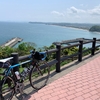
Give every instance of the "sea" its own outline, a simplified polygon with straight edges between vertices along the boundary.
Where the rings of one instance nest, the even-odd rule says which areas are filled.
[[[100,33],[94,32],[90,32],[87,30],[80,29],[74,28],[65,27],[53,25],[41,24],[34,23],[22,22],[24,23],[20,22],[0,22],[0,45],[4,44],[6,42],[11,39],[15,37],[19,37],[23,39],[22,43],[23,42],[30,42],[35,43],[37,48],[40,48],[45,46],[49,46],[54,42],[61,42],[61,41],[73,39],[80,38],[92,39],[95,38],[100,39]]]

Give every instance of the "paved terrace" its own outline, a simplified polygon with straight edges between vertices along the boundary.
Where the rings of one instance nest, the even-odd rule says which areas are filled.
[[[81,63],[75,61],[69,64],[62,67],[61,69],[62,69],[60,73],[53,72],[51,73],[51,77],[47,86],[38,91],[33,90],[32,88],[28,90],[25,90],[27,95],[25,99],[23,100],[100,100],[100,53],[99,53],[94,56],[90,56],[86,58],[85,57]]]

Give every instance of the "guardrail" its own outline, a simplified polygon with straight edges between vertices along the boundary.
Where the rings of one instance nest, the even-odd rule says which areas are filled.
[[[100,45],[96,45],[98,41],[99,43],[100,39],[92,38],[94,39],[88,39],[88,41],[86,41],[80,40],[76,42],[79,42],[71,45],[70,45],[62,47],[62,45],[60,43],[56,44],[56,48],[54,49],[48,50],[47,53],[49,54],[56,53],[56,55],[55,59],[49,62],[48,61],[49,66],[51,66],[55,64],[56,64],[56,72],[60,72],[61,70],[61,69],[60,65],[61,61],[67,60],[69,58],[76,56],[78,56],[78,61],[81,62],[82,60],[82,54],[87,51],[90,50],[91,50],[91,55],[94,55],[95,53],[96,48],[100,47]],[[67,48],[75,47],[76,45],[78,48],[78,52],[74,54],[68,56],[68,55],[61,57],[61,50],[63,50]],[[19,58],[18,53],[12,53],[11,56],[14,57],[13,62],[13,64],[15,64],[19,63],[19,61],[30,59],[27,57],[30,55],[20,56]],[[85,44],[89,44],[87,43],[92,43],[92,44],[91,48],[89,48],[85,50],[83,50],[83,45]],[[14,70],[14,71],[18,70],[18,68],[17,66]]]

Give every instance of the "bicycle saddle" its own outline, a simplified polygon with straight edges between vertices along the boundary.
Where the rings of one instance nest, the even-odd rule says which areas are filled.
[[[14,58],[12,57],[8,57],[10,58],[1,59],[0,62],[0,68],[8,68],[10,65],[11,64],[7,62],[12,59]]]
[[[12,57],[8,57],[10,58],[1,59],[0,62],[3,63],[4,63],[14,58]]]

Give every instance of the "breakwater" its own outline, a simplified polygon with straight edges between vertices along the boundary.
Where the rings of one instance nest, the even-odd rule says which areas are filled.
[[[1,47],[3,47],[7,46],[12,47],[16,45],[17,43],[22,41],[24,39],[18,38],[20,37],[16,37],[14,38],[13,38],[5,43],[6,44],[1,45]]]

